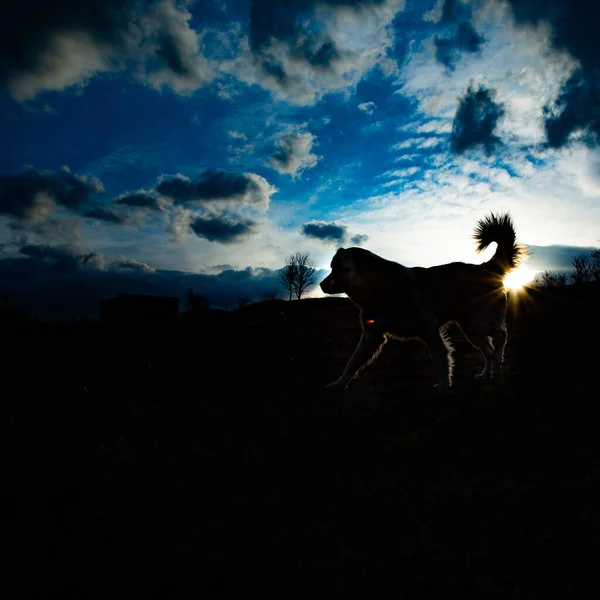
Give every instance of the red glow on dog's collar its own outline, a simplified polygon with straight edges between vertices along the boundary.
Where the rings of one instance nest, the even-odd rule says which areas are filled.
[[[376,322],[372,319],[370,319],[366,321],[367,326],[368,325],[371,325],[375,323]]]

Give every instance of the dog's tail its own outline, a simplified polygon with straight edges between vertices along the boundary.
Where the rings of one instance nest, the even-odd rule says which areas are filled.
[[[495,273],[503,275],[517,267],[527,254],[527,249],[516,242],[516,234],[513,222],[509,214],[497,215],[492,213],[478,222],[473,236],[477,243],[477,252],[483,251],[493,242],[497,242],[497,248],[493,257],[481,266]]]

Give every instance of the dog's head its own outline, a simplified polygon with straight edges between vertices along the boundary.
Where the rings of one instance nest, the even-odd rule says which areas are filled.
[[[322,291],[327,294],[332,294],[347,293],[349,296],[353,290],[363,287],[364,280],[361,274],[361,268],[369,252],[359,248],[350,248],[348,249],[340,248],[334,256],[331,262],[331,267],[332,271],[320,284]]]

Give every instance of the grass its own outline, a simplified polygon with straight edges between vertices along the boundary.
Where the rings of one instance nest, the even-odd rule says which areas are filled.
[[[433,370],[425,348],[416,342],[389,342],[380,358],[342,393],[326,393],[323,386],[338,377],[359,336],[356,308],[347,301],[319,300],[258,305],[227,315],[215,315],[165,328],[112,331],[93,326],[37,327],[5,333],[2,361],[4,375],[3,426],[4,453],[15,467],[2,492],[10,504],[7,534],[21,587],[33,583],[80,598],[130,586],[138,593],[196,598],[201,592],[223,595],[232,590],[302,596],[327,591],[356,594],[391,585],[394,593],[414,597],[452,597],[472,593],[481,598],[595,597],[595,561],[590,549],[599,529],[600,454],[596,340],[600,329],[597,296],[555,299],[542,294],[513,314],[503,379],[482,384],[471,379],[482,368],[478,355],[466,344],[457,342],[456,388],[446,392],[435,390]],[[41,579],[32,575],[41,569],[50,574]]]

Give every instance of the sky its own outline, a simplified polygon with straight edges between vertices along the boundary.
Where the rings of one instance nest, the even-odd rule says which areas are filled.
[[[289,254],[299,250],[311,253],[322,278],[337,247],[360,246],[408,266],[429,266],[453,261],[482,262],[487,257],[475,255],[472,233],[476,221],[490,212],[511,212],[520,241],[531,246],[530,270],[568,268],[573,256],[600,245],[600,36],[596,35],[600,6],[587,0],[188,0],[80,2],[76,0],[7,0],[0,9],[0,292],[34,311],[56,314],[95,313],[99,299],[121,291],[182,296],[190,288],[207,296],[215,306],[233,308],[242,294],[254,299],[277,287],[276,276]]]

